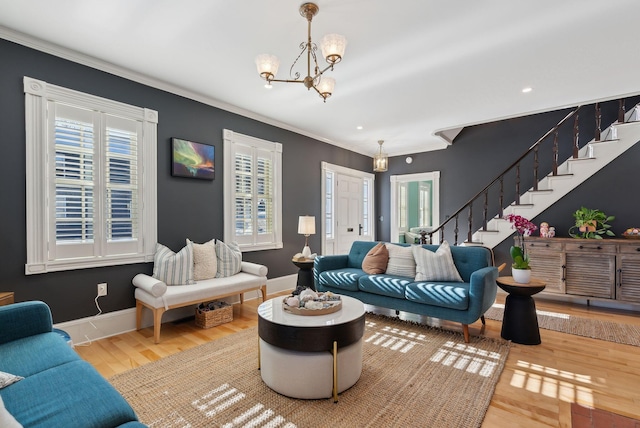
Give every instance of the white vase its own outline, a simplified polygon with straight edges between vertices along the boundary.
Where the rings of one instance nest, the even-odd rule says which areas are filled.
[[[527,284],[530,282],[531,278],[531,270],[529,269],[520,269],[512,268],[512,276],[515,282],[523,284]]]

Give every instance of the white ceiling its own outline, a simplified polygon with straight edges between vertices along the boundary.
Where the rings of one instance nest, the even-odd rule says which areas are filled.
[[[369,156],[377,150],[377,139],[385,140],[384,149],[393,156],[445,148],[446,144],[434,134],[439,131],[640,92],[636,75],[640,65],[639,36],[637,30],[640,7],[639,0],[446,0],[317,0],[320,10],[312,25],[312,39],[318,42],[325,33],[340,33],[349,40],[344,59],[330,75],[337,80],[335,93],[326,103],[299,84],[275,83],[271,91],[264,88],[253,63],[257,53],[274,53],[282,61],[277,78],[285,78],[306,36],[306,20],[299,15],[299,0],[0,0],[0,36],[36,47],[55,47],[61,55],[69,57],[67,49],[83,54],[79,59],[102,69],[115,64],[117,73],[181,93]],[[532,93],[522,94],[523,87],[533,87]]]

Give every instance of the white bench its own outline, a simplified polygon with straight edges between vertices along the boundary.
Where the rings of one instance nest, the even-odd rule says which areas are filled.
[[[135,287],[136,309],[136,329],[141,329],[143,307],[149,308],[153,313],[154,337],[155,343],[159,343],[162,317],[165,311],[172,309],[201,303],[210,300],[239,295],[241,304],[243,300],[243,293],[257,290],[261,292],[263,301],[266,301],[266,286],[268,270],[266,266],[242,261],[241,272],[229,277],[215,278],[198,281],[194,284],[188,285],[178,285],[168,286],[163,282],[145,274],[139,274],[134,277],[132,282]]]

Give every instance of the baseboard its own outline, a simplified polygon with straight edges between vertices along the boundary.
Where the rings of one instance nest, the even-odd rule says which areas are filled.
[[[129,308],[123,310],[111,312],[90,317],[55,324],[54,327],[62,330],[68,333],[74,345],[87,345],[93,341],[135,330],[136,329],[135,308]],[[294,289],[296,285],[297,274],[270,279],[267,282],[267,296]],[[189,306],[170,310],[163,315],[163,322],[170,322],[194,315],[194,307]],[[153,321],[151,311],[143,309],[142,327],[153,326]],[[245,301],[261,298],[261,293],[258,291],[243,294]],[[222,299],[231,303],[239,303],[239,296]]]

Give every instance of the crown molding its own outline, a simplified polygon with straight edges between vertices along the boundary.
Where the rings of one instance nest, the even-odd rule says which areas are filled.
[[[55,44],[0,25],[0,38],[64,59],[127,79],[145,85],[177,95],[257,121],[299,134],[312,138],[321,142],[373,158],[370,153],[355,150],[345,143],[330,141],[323,137],[287,124],[219,100],[186,89],[170,83],[111,63]]]

